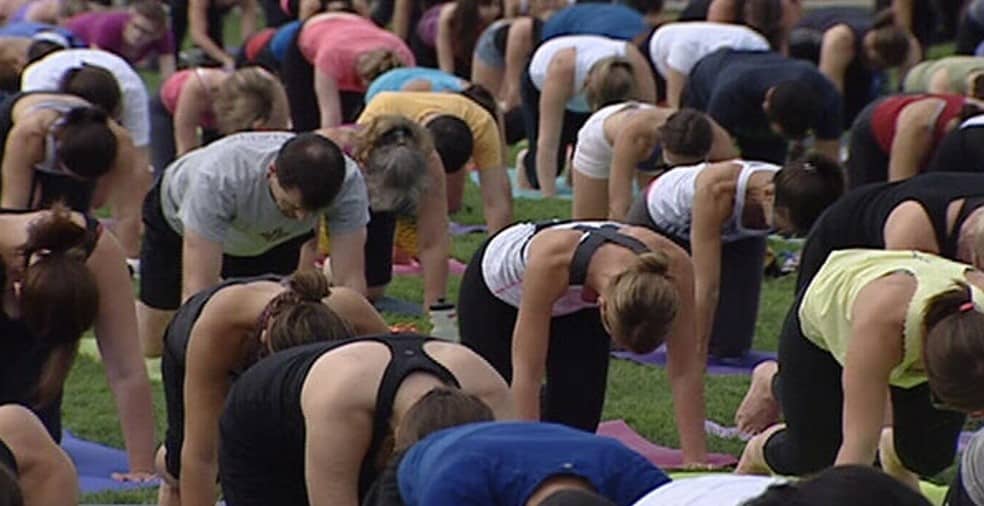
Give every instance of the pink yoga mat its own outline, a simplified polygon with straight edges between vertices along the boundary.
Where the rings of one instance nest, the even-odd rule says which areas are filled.
[[[622,419],[602,422],[598,427],[597,434],[613,438],[618,440],[628,447],[647,458],[652,463],[664,470],[682,469],[683,465],[683,459],[681,450],[668,448],[654,444],[646,439],[635,431]],[[710,464],[723,467],[737,465],[737,459],[732,455],[711,453],[707,456]]]
[[[418,275],[422,273],[422,268],[418,261],[414,260],[409,264],[393,264],[393,273],[396,275]],[[448,260],[448,268],[451,273],[459,275],[463,274],[467,265],[457,260],[452,258]]]

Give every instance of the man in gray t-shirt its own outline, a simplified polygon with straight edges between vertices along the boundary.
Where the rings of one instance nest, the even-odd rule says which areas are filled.
[[[191,152],[170,164],[143,204],[145,233],[141,254],[140,303],[138,309],[141,337],[146,355],[159,355],[164,327],[181,302],[226,278],[272,273],[287,274],[299,267],[313,266],[316,242],[314,231],[320,216],[325,215],[332,240],[331,264],[335,283],[365,293],[364,250],[369,204],[365,183],[356,163],[344,155],[332,141],[315,133],[256,132],[233,135]]]

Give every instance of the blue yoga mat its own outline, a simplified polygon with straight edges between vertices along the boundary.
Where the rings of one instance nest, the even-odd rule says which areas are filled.
[[[516,169],[508,169],[508,173],[511,184],[513,197],[531,199],[541,199],[542,197],[538,190],[526,189],[519,188],[516,177]],[[556,179],[556,198],[567,200],[572,199],[573,190],[567,182],[565,177],[561,176]],[[471,171],[470,176],[474,184],[479,184],[478,171]]]
[[[127,457],[124,451],[77,438],[68,431],[63,431],[61,446],[71,458],[78,472],[80,489],[84,493],[156,487],[160,484],[157,480],[143,483],[121,482],[112,479],[112,473],[121,472],[126,472],[129,468]]]
[[[384,313],[389,313],[414,317],[419,316],[423,316],[423,310],[420,304],[407,301],[388,296],[384,296],[373,303],[377,310]]]
[[[707,365],[707,373],[715,375],[726,375],[749,374],[755,366],[764,361],[776,359],[776,353],[752,350],[743,357],[731,359],[720,359],[709,357]],[[611,353],[614,357],[642,364],[662,367],[666,366],[667,355],[664,346],[648,354],[637,354],[629,352],[618,351]]]

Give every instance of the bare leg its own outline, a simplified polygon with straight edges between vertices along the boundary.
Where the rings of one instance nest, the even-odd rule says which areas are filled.
[[[461,208],[466,180],[469,172],[473,165],[469,163],[462,169],[454,173],[446,174],[446,187],[448,212],[451,213],[457,212]]]
[[[735,474],[755,474],[764,475],[773,474],[765,460],[764,450],[765,444],[773,433],[785,428],[784,424],[773,425],[773,426],[750,440],[744,449],[738,464],[735,470]]]
[[[589,177],[576,170],[572,170],[573,178],[573,195],[572,218],[576,220],[583,220],[596,219],[603,220],[608,218],[608,180]]]
[[[150,358],[155,358],[160,356],[162,351],[164,333],[167,326],[176,311],[156,309],[148,306],[141,302],[137,302],[137,311],[138,329],[142,348],[145,357]]]
[[[19,477],[18,481],[22,491],[25,506],[40,506],[78,504],[78,482],[75,468],[67,455],[51,438],[38,418],[27,409],[16,405],[0,405],[0,436],[9,447],[17,462]]]
[[[502,87],[504,72],[504,68],[499,68],[488,65],[475,54],[472,63],[471,83],[483,86],[492,93],[500,104],[504,104],[505,98],[505,91]]]
[[[532,186],[526,174],[526,170],[524,160],[528,151],[527,149],[523,149],[517,154],[516,161],[516,179],[517,187],[521,189],[532,189]]]
[[[780,405],[773,395],[772,388],[773,379],[778,370],[778,362],[770,360],[761,363],[754,368],[750,387],[738,409],[735,416],[735,421],[739,429],[746,434],[757,434],[767,427],[777,422],[780,415]]]

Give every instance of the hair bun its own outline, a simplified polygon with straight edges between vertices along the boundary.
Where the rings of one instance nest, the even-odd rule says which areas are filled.
[[[308,269],[296,272],[289,277],[287,281],[288,289],[296,295],[300,301],[320,302],[324,298],[330,295],[330,284],[328,280],[321,271],[314,269]]]
[[[64,116],[65,124],[105,123],[108,119],[108,114],[100,108],[89,105],[72,107]]]
[[[669,268],[669,258],[665,253],[658,251],[649,251],[638,256],[634,267],[638,272],[645,273],[650,273],[660,275],[664,275],[668,274]]]

